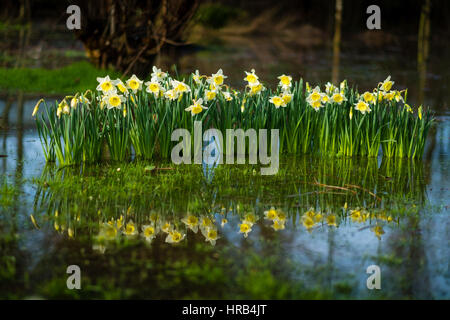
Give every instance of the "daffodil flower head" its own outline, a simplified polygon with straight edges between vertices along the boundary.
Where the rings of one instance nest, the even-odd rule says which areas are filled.
[[[293,94],[287,92],[283,92],[281,96],[281,97],[283,100],[285,105],[286,105],[290,102],[292,101]]]
[[[173,89],[169,89],[171,90],[167,90],[164,94],[164,96],[170,100],[175,101],[173,100],[177,100],[179,95],[178,93],[179,92]]]
[[[201,84],[202,83],[201,78],[203,77],[199,74],[199,70],[196,70],[195,73],[192,73],[192,77],[193,81],[197,84]]]
[[[108,109],[110,109],[115,108],[120,109],[123,103],[125,103],[126,100],[124,96],[118,94],[116,90],[113,90],[104,96],[102,100],[104,101]]]
[[[166,72],[162,72],[161,69],[160,69],[155,66],[153,66],[152,69],[151,78],[153,79],[157,79],[155,80],[160,81],[167,77],[167,73]]]
[[[127,86],[119,79],[117,79],[111,82],[115,85],[114,86],[119,90],[119,92],[125,96],[128,96],[129,92]]]
[[[337,89],[332,83],[328,82],[327,82],[325,86],[325,92],[329,95],[333,94]]]
[[[217,94],[216,90],[205,90],[205,100],[208,101],[215,99]]]
[[[232,101],[233,99],[233,98],[230,92],[226,91],[222,91],[222,93],[226,101]]]
[[[347,100],[345,96],[341,93],[337,92],[333,94],[331,98],[333,102],[338,104],[339,105],[340,105],[345,101]]]
[[[228,77],[224,75],[223,74],[222,68],[217,71],[217,73],[211,75],[211,77],[207,79],[207,82],[210,83],[214,84],[215,86],[219,86],[223,85],[225,77],[226,78]]]
[[[368,103],[374,103],[375,101],[375,95],[374,97],[373,93],[367,91],[365,92],[364,92],[362,96],[365,102]]]
[[[280,86],[285,90],[291,88],[292,84],[292,77],[287,75],[283,75],[285,74],[282,75],[277,78],[280,80],[279,85]]]
[[[154,94],[155,97],[158,97],[160,92],[161,86],[158,81],[153,80],[151,81],[145,82],[146,90],[146,92]]]
[[[196,115],[200,113],[205,109],[208,109],[202,105],[204,99],[200,98],[197,100],[193,100],[193,104],[187,108],[185,108],[185,111],[191,112],[192,117],[193,116]]]
[[[388,76],[381,84],[381,90],[382,90],[386,92],[390,91],[394,83],[394,82],[390,80],[391,78],[391,76]]]
[[[137,78],[137,76],[133,74],[131,78],[126,81],[127,87],[133,91],[133,93],[136,93],[137,91],[142,89],[142,85],[143,81]]]
[[[250,83],[249,84],[250,91],[250,95],[254,95],[259,94],[266,89],[265,88],[258,80],[256,82]]]
[[[277,109],[281,106],[285,107],[286,105],[286,104],[283,98],[279,96],[274,96],[270,98],[269,102],[273,104],[274,104],[275,108],[277,108]]]
[[[257,82],[258,82],[259,77],[255,74],[255,70],[253,68],[250,73],[246,71],[245,70],[246,77],[243,79],[249,83],[247,84],[253,84]]]
[[[361,112],[363,114],[372,112],[368,104],[365,102],[361,100],[355,104],[355,110],[357,110]]]
[[[104,95],[105,94],[114,89],[114,86],[109,76],[107,76],[103,78],[97,76],[97,80],[99,83],[96,89],[97,91],[101,91]]]
[[[175,80],[171,80],[171,85],[174,91],[175,91],[179,94],[181,94],[186,93],[191,91],[190,87],[186,84],[184,82]]]

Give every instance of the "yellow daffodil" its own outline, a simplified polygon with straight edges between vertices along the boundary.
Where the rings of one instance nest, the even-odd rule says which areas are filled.
[[[161,87],[159,83],[156,81],[147,81],[149,82],[145,82],[146,90],[146,92],[154,94],[155,97],[157,97],[159,96],[159,92]]]
[[[410,113],[413,113],[413,111],[411,107],[409,106],[411,105],[405,104],[406,111]]]
[[[336,104],[341,105],[343,102],[347,100],[344,95],[338,92],[337,92],[332,95],[331,99],[333,103],[338,103]]]
[[[285,92],[283,93],[282,93],[281,97],[283,100],[285,105],[286,105],[290,102],[291,102],[293,95],[291,93]]]
[[[200,113],[205,109],[207,109],[207,107],[205,107],[202,105],[203,101],[201,97],[200,99],[196,100],[193,100],[193,104],[184,110],[192,113],[190,114],[193,116]]]
[[[312,101],[310,102],[321,101],[322,97],[319,86],[318,88],[317,86],[316,88],[314,88],[312,92],[311,92],[307,98],[307,100]]]
[[[173,89],[169,90],[167,90],[164,94],[165,97],[171,100],[177,100],[179,95],[178,96],[178,91],[177,91]]]
[[[274,96],[270,98],[269,102],[273,104],[274,104],[275,108],[277,108],[277,110],[280,106],[285,107],[286,105],[282,97],[278,96]]]
[[[390,91],[394,83],[394,82],[390,80],[391,78],[391,76],[389,76],[384,80],[385,81],[381,83],[381,90],[382,90],[386,92]]]
[[[153,66],[152,69],[151,77],[153,82],[153,78],[156,81],[160,81],[166,78],[167,74],[166,72],[162,72],[161,69],[160,69],[155,66]]]
[[[108,109],[110,109],[115,108],[120,109],[122,105],[126,100],[123,96],[118,94],[115,90],[112,90],[101,99],[105,102],[105,103]]]
[[[366,91],[362,96],[365,102],[368,103],[374,103],[375,101],[375,96],[370,92]]]
[[[99,83],[99,84],[96,89],[97,91],[101,91],[103,94],[107,94],[110,91],[114,89],[114,86],[109,76],[103,77],[105,78],[98,77],[97,80]]]
[[[282,90],[286,90],[290,88],[291,88],[292,84],[292,77],[287,75],[283,75],[285,74],[282,75],[277,78],[280,80],[279,85],[280,86],[284,89]]]
[[[192,73],[192,77],[193,81],[197,84],[201,84],[202,83],[201,80],[202,77],[204,77],[199,74],[199,70],[196,70],[195,73]]]
[[[357,110],[361,112],[363,114],[372,112],[371,111],[371,109],[370,109],[368,104],[365,102],[361,100],[362,101],[357,102],[355,106],[355,110]]]
[[[186,84],[184,82],[175,80],[171,80],[171,84],[173,89],[174,90],[179,94],[181,94],[186,93],[191,91],[190,87]]]
[[[251,84],[257,83],[259,78],[258,77],[255,73],[255,71],[253,68],[250,73],[246,71],[245,70],[246,77],[243,79],[248,82],[249,86]]]
[[[210,75],[212,76],[208,79],[207,80],[208,83],[212,83],[216,86],[220,86],[223,85],[225,77],[226,78],[228,77],[224,75],[223,74],[222,68],[217,71],[217,73]]]
[[[208,101],[212,100],[216,98],[217,92],[214,90],[205,90],[205,97],[206,101]]]
[[[117,80],[113,80],[112,82],[116,89],[117,88],[119,91],[119,92],[125,96],[128,96],[129,92],[127,86],[119,79],[115,79]]]
[[[325,86],[325,91],[328,95],[332,95],[337,89],[332,83],[328,82]]]
[[[230,92],[224,91],[226,92],[222,92],[223,95],[226,101],[231,101],[233,100],[232,96]]]
[[[422,115],[423,109],[421,105],[418,109],[418,116],[421,121],[422,119]]]
[[[137,76],[133,74],[131,78],[126,81],[126,83],[127,87],[133,91],[133,93],[135,93],[140,90],[142,89],[142,85],[143,81],[137,78]]]
[[[251,83],[249,83],[250,93],[250,95],[254,95],[259,94],[264,90],[265,90],[264,86],[258,81]]]
[[[32,117],[34,117],[38,111],[39,109],[40,104],[45,101],[43,100],[45,99],[40,99],[36,104],[34,108],[32,113]]]

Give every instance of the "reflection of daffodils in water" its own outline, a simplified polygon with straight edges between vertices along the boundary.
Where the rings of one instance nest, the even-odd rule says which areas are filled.
[[[326,221],[329,226],[332,226],[337,227],[337,220],[335,215],[333,214],[331,214],[326,217]]]
[[[275,219],[273,222],[272,228],[276,231],[282,230],[285,229],[285,220],[283,220]]]
[[[377,225],[371,229],[374,232],[378,239],[381,239],[381,236],[385,233],[382,227],[383,226]]]
[[[176,230],[171,230],[168,234],[165,240],[165,242],[170,243],[178,243],[182,241],[185,238],[186,234]]]
[[[212,213],[199,216],[190,213],[182,218],[170,220],[161,220],[157,213],[153,212],[146,218],[149,222],[138,225],[130,219],[130,209],[125,216],[128,221],[124,223],[124,214],[117,219],[113,218],[99,224],[99,233],[95,236],[94,249],[100,252],[104,252],[108,245],[115,240],[119,240],[121,235],[129,239],[138,239],[137,235],[150,244],[161,233],[165,234],[164,238],[166,243],[176,244],[184,240],[189,229],[196,233],[200,230],[206,242],[214,246],[221,237],[217,228],[219,224],[223,228],[228,222],[224,215],[228,209],[223,208],[216,213],[220,218],[217,223]],[[320,230],[319,226],[339,228],[339,220],[348,217],[351,222],[360,224],[369,222],[368,228],[380,239],[385,232],[383,228],[388,224],[397,221],[384,210],[370,213],[366,208],[357,208],[346,211],[347,203],[343,207],[344,217],[331,213],[324,213],[313,208],[306,210],[300,218],[301,225],[310,233],[314,230]],[[260,215],[255,212],[245,213],[238,224],[238,232],[246,238],[261,217],[270,223],[270,227],[275,232],[286,230],[287,216],[281,209],[271,207]],[[54,213],[54,227],[60,233],[67,232],[68,238],[74,238],[76,234],[76,226],[79,221],[78,215],[74,215],[74,221],[63,221],[61,216],[56,209]],[[240,216],[237,204],[235,214]],[[294,221],[294,229],[296,224]]]
[[[215,245],[217,239],[219,238],[217,229],[213,228],[210,228],[204,232],[205,240],[205,241],[209,242],[213,245]]]
[[[247,238],[249,233],[252,231],[252,225],[250,223],[246,222],[242,222],[239,226],[239,233],[245,234],[244,235],[244,237]]]
[[[142,235],[145,239],[148,242],[150,242],[155,238],[156,234],[156,230],[154,226],[150,225],[143,225],[142,228]]]
[[[277,217],[277,212],[274,207],[271,207],[269,210],[264,212],[265,218],[265,219],[270,220],[275,220]]]
[[[199,218],[193,215],[187,215],[186,217],[181,220],[185,225],[195,233],[197,233],[198,230]]]
[[[127,237],[132,237],[137,235],[138,233],[136,226],[132,220],[125,225],[125,229],[123,231],[124,235],[129,236]]]

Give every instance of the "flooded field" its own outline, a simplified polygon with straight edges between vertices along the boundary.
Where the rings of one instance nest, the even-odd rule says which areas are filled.
[[[448,59],[439,59],[440,53],[430,52],[436,56],[425,73],[417,71],[414,55],[389,46],[382,56],[376,50],[361,49],[349,41],[344,47],[340,63],[340,77],[364,90],[391,74],[399,88],[409,88],[408,99],[413,105],[427,104],[435,112],[436,122],[430,131],[422,160],[379,157],[330,158],[313,156],[282,156],[278,175],[261,177],[258,165],[176,165],[172,163],[135,161],[60,168],[46,164],[37,132],[31,114],[38,98],[21,93],[5,95],[0,102],[1,127],[0,158],[1,187],[0,216],[0,298],[144,298],[313,299],[328,298],[409,299],[450,298],[449,248],[450,244],[449,202],[450,196],[450,128]],[[269,84],[280,74],[287,73],[322,84],[330,80],[333,67],[329,48],[320,45],[312,48],[290,47],[278,42],[273,49],[258,43],[240,48],[243,39],[222,39],[217,43],[210,43],[159,57],[156,62],[167,69],[175,62],[181,75],[199,70],[208,74],[223,68],[233,86],[242,86],[241,70],[255,68]],[[66,290],[67,270],[68,265],[78,265],[82,271],[82,290]],[[381,270],[381,290],[367,290],[367,268],[377,264]]]

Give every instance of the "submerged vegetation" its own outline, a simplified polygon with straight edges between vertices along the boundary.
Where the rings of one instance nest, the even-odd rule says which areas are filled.
[[[431,111],[419,107],[416,114],[406,102],[407,91],[392,90],[394,82],[389,77],[370,92],[361,93],[347,85],[346,80],[337,86],[327,83],[324,89],[313,87],[301,80],[297,82],[287,75],[280,76],[279,86],[273,90],[266,88],[254,71],[246,72],[245,80],[247,84],[244,91],[236,91],[225,84],[226,77],[221,70],[211,76],[201,75],[197,71],[185,79],[176,79],[154,66],[150,81],[145,82],[134,75],[124,83],[121,79],[111,80],[109,76],[98,78],[97,90],[77,93],[51,105],[40,99],[33,112],[47,162],[57,161],[60,166],[98,162],[108,156],[114,161],[125,161],[133,155],[139,159],[168,159],[176,142],[171,141],[171,133],[178,128],[184,128],[193,133],[195,120],[202,121],[203,128],[215,128],[224,132],[228,129],[280,129],[280,153],[295,154],[318,154],[322,156],[360,156],[377,157],[381,150],[384,157],[420,158],[423,154],[427,133],[433,121]],[[40,104],[44,104],[44,112],[38,113]]]

